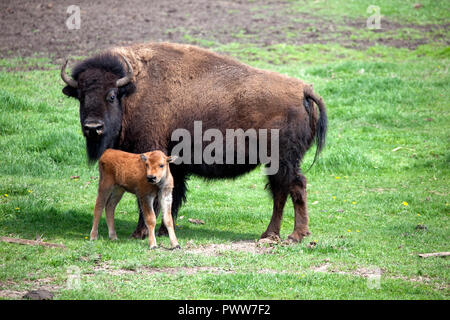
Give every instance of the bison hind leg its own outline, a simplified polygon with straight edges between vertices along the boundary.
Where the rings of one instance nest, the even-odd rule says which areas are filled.
[[[305,177],[297,170],[294,180],[291,184],[290,193],[293,203],[294,207],[295,219],[294,230],[288,237],[289,240],[295,242],[299,242],[306,236],[310,235],[310,232],[308,228],[308,221],[309,221],[307,209],[307,197],[306,186],[307,182]]]
[[[279,169],[277,173],[268,176],[270,190],[274,201],[272,218],[266,231],[262,234],[261,238],[265,238],[278,237],[279,239],[283,210],[288,196],[290,194],[294,205],[295,217],[295,223],[294,232],[289,236],[289,240],[294,241],[300,241],[305,236],[309,234],[308,225],[308,217],[306,205],[306,179],[300,172],[299,166],[304,154],[310,145],[309,138],[310,132],[303,127],[297,125],[289,121],[289,125],[280,131]]]
[[[268,176],[268,184],[271,194],[273,201],[273,211],[271,220],[265,232],[261,235],[261,239],[268,238],[274,240],[280,240],[280,233],[283,211],[289,192],[291,172],[290,166],[280,162],[280,166],[278,171],[276,174]]]

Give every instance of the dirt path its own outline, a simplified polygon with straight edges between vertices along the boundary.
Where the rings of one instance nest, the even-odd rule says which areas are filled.
[[[194,38],[209,40],[221,43],[237,42],[252,43],[263,46],[279,43],[301,44],[308,43],[339,43],[348,47],[364,48],[373,45],[374,41],[351,39],[349,28],[355,27],[364,28],[365,20],[342,21],[340,27],[333,21],[297,12],[291,9],[290,1],[248,1],[172,0],[158,1],[139,0],[121,1],[117,0],[103,1],[78,0],[74,2],[80,7],[80,30],[69,30],[65,24],[68,17],[67,9],[74,1],[52,1],[2,0],[0,4],[0,57],[16,56],[47,55],[58,61],[69,54],[74,55],[89,55],[96,51],[109,47],[147,41],[189,42]],[[433,39],[402,40],[385,37],[377,42],[398,47],[415,47]],[[398,29],[405,26],[384,20],[383,25],[384,31]],[[412,26],[425,32],[438,26]]]

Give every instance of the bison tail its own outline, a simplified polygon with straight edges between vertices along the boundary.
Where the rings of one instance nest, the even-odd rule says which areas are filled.
[[[319,120],[317,120],[315,134],[316,147],[316,151],[313,162],[308,170],[310,170],[316,161],[318,157],[325,145],[326,135],[328,123],[328,120],[326,112],[326,108],[322,98],[316,95],[313,91],[312,86],[306,86],[304,90],[304,99],[312,100],[318,107],[320,112]]]

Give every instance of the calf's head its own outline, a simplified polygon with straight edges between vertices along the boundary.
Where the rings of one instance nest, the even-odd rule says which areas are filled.
[[[161,151],[154,151],[150,152],[144,153],[140,155],[141,160],[144,162],[146,170],[146,177],[148,182],[153,184],[157,184],[164,183],[165,180],[169,171],[169,164],[176,160],[177,156],[167,156]]]
[[[123,110],[122,99],[131,94],[137,89],[131,81],[133,77],[133,71],[129,62],[125,57],[121,56],[126,65],[127,69],[126,71],[118,56],[111,54],[102,54],[86,60],[80,63],[73,69],[71,78],[66,74],[65,69],[68,61],[65,62],[61,70],[61,77],[67,85],[62,91],[65,95],[78,99],[80,103],[80,119],[82,131],[86,139],[86,147],[89,160],[94,161],[98,159],[107,148],[113,148],[118,140],[121,128]]]

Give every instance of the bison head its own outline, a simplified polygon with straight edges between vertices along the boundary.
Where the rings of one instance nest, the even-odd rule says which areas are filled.
[[[82,131],[86,139],[86,147],[89,160],[94,161],[98,159],[107,148],[113,148],[117,142],[121,130],[123,106],[122,105],[123,98],[133,93],[137,89],[131,81],[133,77],[133,70],[128,60],[122,56],[128,70],[126,71],[118,56],[111,54],[104,54],[86,60],[77,65],[73,70],[71,79],[66,73],[65,69],[68,61],[66,60],[61,70],[61,76],[63,80],[67,85],[62,91],[65,95],[78,99],[80,103],[80,118]]]

